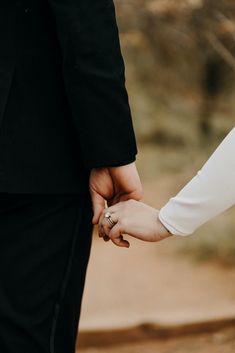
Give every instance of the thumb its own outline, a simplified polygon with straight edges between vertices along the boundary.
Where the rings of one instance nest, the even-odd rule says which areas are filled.
[[[93,217],[92,222],[94,225],[98,224],[100,216],[103,211],[105,207],[105,201],[103,197],[101,195],[94,191],[91,192],[91,196],[93,211]]]

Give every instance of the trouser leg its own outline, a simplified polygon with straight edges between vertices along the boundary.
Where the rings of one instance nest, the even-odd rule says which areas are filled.
[[[89,256],[91,240],[91,207],[89,198],[81,196],[43,195],[22,196],[18,195],[0,195],[0,353],[74,353],[81,301],[87,264]]]

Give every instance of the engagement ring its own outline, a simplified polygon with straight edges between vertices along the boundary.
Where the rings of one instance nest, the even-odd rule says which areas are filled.
[[[112,218],[111,213],[110,212],[106,212],[104,216],[107,220],[110,226],[112,227],[116,224]]]

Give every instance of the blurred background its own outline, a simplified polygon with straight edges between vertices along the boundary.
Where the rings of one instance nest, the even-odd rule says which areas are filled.
[[[126,80],[139,148],[137,164],[145,190],[144,200],[155,208],[160,208],[190,180],[234,125],[235,101],[235,0],[115,0],[123,54],[126,65]],[[98,239],[95,233],[84,299],[79,340],[80,352],[159,353],[172,352],[235,353],[235,213],[232,209],[202,227],[192,236],[170,238],[158,244],[147,244],[133,241],[130,250],[119,249]]]
[[[235,103],[235,1],[227,0],[116,0],[117,11],[121,35],[123,53],[125,58],[127,83],[139,147],[138,167],[144,183],[154,182],[150,186],[150,194],[163,178],[167,184],[163,186],[170,191],[167,195],[171,196],[176,192],[190,179],[234,125]],[[202,257],[215,257],[225,262],[235,263],[235,248],[233,215],[230,224],[227,215],[200,230],[194,240],[190,239],[188,246],[192,247],[193,254]],[[154,195],[152,202],[160,206],[166,201],[164,189],[164,199],[159,193]]]

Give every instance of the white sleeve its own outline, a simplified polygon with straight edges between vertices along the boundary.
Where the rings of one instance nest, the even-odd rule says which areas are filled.
[[[235,204],[235,128],[233,128],[202,168],[197,174],[175,197],[171,198],[165,206],[160,210],[159,217],[160,220],[173,235],[187,235],[191,234],[200,226],[217,215],[228,209]]]

